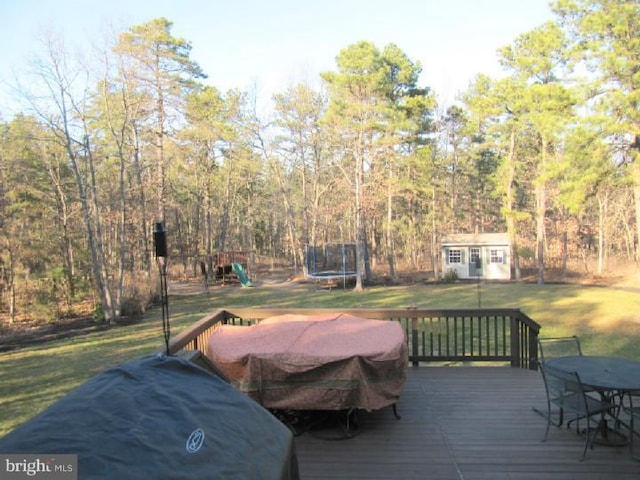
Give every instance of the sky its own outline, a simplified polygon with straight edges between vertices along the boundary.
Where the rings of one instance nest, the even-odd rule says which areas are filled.
[[[498,77],[502,74],[496,53],[499,48],[513,42],[516,37],[554,18],[547,0],[159,0],[1,0],[0,5],[0,118],[7,118],[6,111],[11,103],[7,86],[14,84],[15,73],[24,69],[30,59],[37,55],[42,32],[52,30],[63,37],[68,48],[82,48],[102,38],[102,34],[110,28],[120,31],[162,16],[173,22],[172,34],[191,42],[191,59],[198,62],[208,76],[206,82],[223,91],[233,88],[256,92],[259,101],[267,105],[272,95],[300,82],[318,86],[320,72],[336,69],[335,58],[341,50],[361,40],[371,41],[380,49],[393,42],[414,62],[420,62],[422,69],[420,84],[432,88],[442,106],[450,105],[479,72]]]

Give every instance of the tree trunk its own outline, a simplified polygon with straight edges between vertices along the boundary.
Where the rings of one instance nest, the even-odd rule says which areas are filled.
[[[389,270],[389,275],[391,279],[396,280],[397,278],[397,273],[395,267],[395,254],[393,238],[394,233],[393,230],[393,189],[392,185],[393,173],[392,165],[389,169],[389,179],[387,193],[387,209],[386,232],[386,246],[387,262]]]
[[[119,151],[120,169],[119,185],[120,203],[120,210],[119,255],[117,270],[117,282],[115,294],[115,303],[116,309],[115,314],[116,318],[121,317],[121,310],[124,285],[124,268],[127,249],[126,234],[128,218],[127,217],[126,179],[125,175],[126,165],[123,151]]]
[[[133,150],[133,163],[135,175],[135,179],[139,194],[138,199],[141,211],[142,235],[142,243],[145,249],[142,259],[143,267],[147,274],[150,275],[153,255],[152,249],[148,248],[150,245],[149,235],[150,231],[147,222],[147,203],[145,185],[143,181],[142,168],[140,160],[140,141],[137,127],[134,124],[131,128],[131,134],[133,138],[134,149]]]
[[[157,119],[155,136],[156,134],[157,162],[156,168],[157,208],[157,222],[164,222],[166,213],[165,210],[166,199],[165,201],[166,179],[165,152],[165,114],[164,93],[157,68],[154,72],[156,76],[156,83],[155,87],[157,96],[156,103],[156,111]]]
[[[364,241],[365,241],[363,220],[362,203],[362,195],[361,191],[363,178],[364,162],[362,154],[358,151],[355,156],[354,195],[355,217],[356,251],[356,284],[354,288],[355,291],[363,291],[364,248]]]
[[[290,247],[294,262],[294,271],[297,276],[299,268],[302,263],[302,253],[296,232],[295,223],[295,213],[291,204],[285,183],[286,182],[278,165],[274,162],[272,162],[272,171],[275,173],[283,203],[285,216],[285,223],[288,234]]]
[[[599,214],[598,215],[598,264],[597,269],[598,275],[602,275],[604,271],[605,257],[604,259],[605,245],[605,238],[606,220],[608,215],[607,200],[607,196],[605,192],[604,197],[598,195]]]
[[[8,303],[9,315],[9,324],[13,324],[15,322],[16,314],[16,296],[15,273],[15,268],[12,250],[10,246],[7,248],[8,254],[8,265],[5,271],[6,271],[5,279],[8,285],[9,289],[9,299]]]
[[[516,133],[514,129],[510,134],[509,151],[507,158],[506,172],[507,176],[504,202],[503,206],[505,213],[505,220],[507,228],[507,232],[510,240],[512,264],[514,272],[515,281],[521,281],[521,272],[519,258],[519,252],[517,238],[517,226],[514,208],[514,193],[515,171],[516,143]]]
[[[91,266],[94,285],[100,299],[102,307],[104,311],[106,321],[110,321],[111,303],[111,298],[104,280],[106,276],[101,253],[99,251],[95,236],[93,221],[89,205],[89,201],[85,186],[85,182],[75,154],[71,148],[70,139],[67,140],[67,150],[71,166],[74,176],[84,222],[88,247],[91,258]]]
[[[434,275],[434,280],[439,280],[441,276],[438,272],[440,271],[439,253],[438,242],[437,225],[436,214],[435,216],[437,199],[436,190],[433,186],[431,193],[431,218],[432,222],[431,229],[431,258],[433,267]],[[445,272],[439,272],[443,274]]]
[[[636,234],[635,249],[635,259],[636,267],[640,273],[640,172],[634,175],[634,183],[633,188],[635,211]],[[640,165],[633,164],[634,171],[640,169]]]
[[[65,192],[58,171],[58,166],[47,162],[48,174],[53,186],[56,200],[56,204],[58,208],[57,212],[60,222],[60,227],[62,232],[64,272],[66,280],[68,284],[67,306],[70,306],[71,301],[75,296],[76,291],[75,284],[75,273],[73,244],[69,232],[69,209]],[[46,158],[45,153],[42,158]]]
[[[228,232],[230,217],[231,187],[232,167],[228,166],[225,180],[225,184],[221,208],[222,209],[217,241],[217,248],[218,252],[224,252],[226,245],[226,239]]]
[[[545,229],[546,207],[546,182],[544,179],[546,164],[547,146],[548,146],[546,138],[543,136],[541,142],[541,161],[537,177],[535,180],[535,190],[536,208],[535,212],[536,224],[536,252],[537,274],[537,281],[538,285],[542,285],[544,281],[545,260],[544,256],[545,252]]]
[[[562,247],[561,248],[561,276],[564,281],[567,273],[568,251],[568,234],[566,230],[566,223],[563,227],[563,230],[561,236]]]
[[[101,209],[98,199],[98,192],[95,168],[92,152],[90,148],[88,133],[85,137],[85,147],[84,158],[87,164],[86,168],[89,174],[89,182],[90,192],[84,191],[86,197],[89,192],[91,199],[85,198],[87,212],[84,212],[85,207],[83,205],[83,215],[86,215],[89,222],[87,228],[90,232],[89,235],[91,239],[90,249],[92,250],[92,259],[96,264],[95,268],[99,281],[99,291],[101,298],[103,310],[106,322],[111,324],[119,317],[120,305],[115,303],[115,299],[111,290],[109,275],[109,270],[104,253],[104,245],[100,216]],[[93,203],[90,210],[89,206],[89,202]],[[81,176],[80,171],[77,175]]]

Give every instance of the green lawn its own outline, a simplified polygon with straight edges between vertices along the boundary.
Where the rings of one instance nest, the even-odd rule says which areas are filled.
[[[518,307],[542,326],[541,336],[580,335],[584,353],[616,355],[640,360],[640,294],[634,289],[557,285],[509,284],[486,283],[481,285],[460,283],[449,285],[421,285],[394,287],[374,287],[360,293],[338,289],[331,290],[315,289],[311,286],[242,288],[233,286],[210,289],[209,293],[185,296],[170,296],[169,305],[172,335],[215,308],[239,306],[361,308],[402,308],[413,306],[420,308],[476,308],[480,299],[482,307]],[[160,308],[149,312],[143,321],[136,324],[116,327],[70,339],[60,340],[0,354],[0,437],[24,422],[70,390],[105,369],[130,359],[156,351],[163,346]]]

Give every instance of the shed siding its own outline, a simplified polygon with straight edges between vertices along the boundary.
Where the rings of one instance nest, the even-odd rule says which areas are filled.
[[[490,279],[507,280],[511,279],[510,256],[510,246],[506,234],[479,234],[469,235],[460,234],[447,237],[442,241],[442,267],[443,275],[450,271],[454,271],[459,279]],[[479,256],[480,262],[471,264],[471,260]]]

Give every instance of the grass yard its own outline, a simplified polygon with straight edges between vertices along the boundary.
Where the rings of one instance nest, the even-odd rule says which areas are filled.
[[[402,308],[413,306],[420,308],[476,308],[480,302],[482,307],[518,307],[542,326],[541,336],[561,336],[575,334],[579,336],[585,353],[621,356],[640,360],[640,291],[634,288],[567,285],[549,285],[486,283],[460,283],[448,285],[417,285],[370,288],[360,293],[339,289],[317,289],[308,284],[285,284],[248,288],[232,286],[211,288],[208,293],[169,296],[169,307],[172,335],[215,308],[241,306],[259,306],[301,308],[307,307]],[[0,353],[0,437],[42,410],[67,392],[103,370],[133,358],[151,353],[163,347],[160,308],[150,311],[142,321],[135,324],[115,327],[88,334]]]

